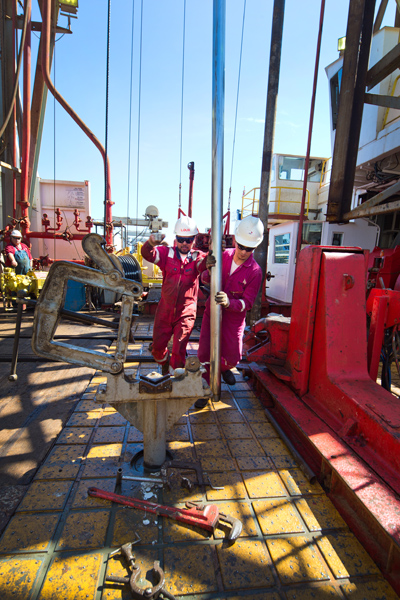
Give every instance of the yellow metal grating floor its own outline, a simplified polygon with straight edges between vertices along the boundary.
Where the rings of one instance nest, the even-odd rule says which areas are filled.
[[[177,480],[171,490],[148,484],[124,481],[120,493],[172,505],[181,505],[188,500],[217,503],[222,512],[239,518],[243,524],[242,535],[232,546],[224,543],[224,531],[218,528],[210,538],[203,530],[87,496],[87,489],[92,486],[111,491],[115,491],[116,473],[119,466],[127,473],[131,459],[142,447],[142,434],[109,406],[96,404],[94,398],[98,384],[106,380],[101,374],[94,377],[2,536],[0,543],[0,599],[57,600],[124,600],[132,597],[128,586],[105,582],[107,575],[127,576],[127,565],[119,554],[110,553],[139,534],[140,542],[134,546],[134,555],[144,577],[158,559],[166,575],[165,589],[179,598],[194,599],[300,600],[338,598],[356,600],[391,600],[398,597],[336,511],[318,483],[310,485],[287,448],[269,422],[259,400],[237,373],[237,384],[230,388],[224,384],[220,402],[199,411],[192,409],[167,433],[168,447],[176,459],[199,460],[215,486],[224,486],[222,490],[181,489]],[[146,353],[148,344],[132,344],[133,352]],[[154,371],[155,365],[145,364],[141,372]]]

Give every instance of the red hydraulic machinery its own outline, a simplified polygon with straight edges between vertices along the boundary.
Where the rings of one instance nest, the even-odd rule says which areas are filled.
[[[273,315],[255,324],[255,330],[264,335],[264,342],[247,353],[248,360],[260,360],[249,365],[253,383],[273,417],[308,465],[312,468],[331,499],[398,593],[400,589],[400,405],[397,398],[373,381],[368,370],[366,302],[367,252],[354,248],[308,246],[300,252],[297,269],[291,318]],[[392,318],[393,303],[387,290],[379,290],[385,318],[380,317],[381,323]],[[381,335],[382,327],[378,325],[375,332]],[[371,296],[371,306],[376,300]]]
[[[367,286],[368,290],[374,288],[389,288],[393,290],[397,290],[400,289],[400,246],[396,246],[395,248],[382,250],[377,247],[369,254],[368,269],[368,281]]]

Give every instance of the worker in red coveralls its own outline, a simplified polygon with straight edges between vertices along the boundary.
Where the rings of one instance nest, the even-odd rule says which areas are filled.
[[[177,220],[174,230],[176,238],[176,247],[157,245],[156,237],[152,234],[149,239],[142,247],[141,252],[144,259],[155,264],[161,269],[163,276],[161,298],[156,311],[153,330],[152,354],[157,363],[162,364],[162,375],[173,373],[174,369],[184,366],[186,358],[186,348],[195,322],[200,274],[206,269],[207,256],[204,252],[191,250],[198,231],[195,221],[191,218],[184,216]],[[171,356],[169,356],[168,345],[172,335],[173,341]],[[161,240],[165,237],[162,233]]]
[[[222,307],[221,340],[221,371],[222,379],[229,385],[234,385],[236,381],[234,375],[231,370],[237,365],[241,358],[242,350],[242,340],[245,323],[246,312],[251,308],[259,291],[262,280],[262,272],[260,267],[253,257],[253,251],[261,242],[263,238],[264,228],[261,220],[253,216],[249,216],[240,221],[235,232],[235,248],[226,249],[222,254],[222,290],[215,295],[215,302]],[[203,376],[209,385],[210,355],[210,298],[208,298],[201,328],[198,352],[199,361],[205,365],[206,372]],[[207,262],[208,270],[202,276],[202,280],[205,284],[210,281],[210,272],[215,263],[215,256],[213,262],[210,257]],[[195,403],[195,408],[204,408],[208,402],[208,398],[200,398]]]
[[[26,275],[31,268],[32,262],[32,256],[29,248],[25,244],[21,242],[22,238],[21,232],[17,230],[13,230],[10,235],[10,243],[6,245],[5,250],[6,259],[5,266],[15,268],[16,274]]]

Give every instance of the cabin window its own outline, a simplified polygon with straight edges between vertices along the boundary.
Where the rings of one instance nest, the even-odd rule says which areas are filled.
[[[331,101],[332,119],[332,130],[336,130],[338,114],[339,106],[339,99],[341,83],[343,68],[341,68],[330,80]]]
[[[279,235],[275,236],[274,241],[274,263],[283,264],[288,264],[289,260],[290,242],[290,233],[286,233]]]
[[[278,158],[278,176],[280,180],[293,181],[304,181],[305,159],[304,157],[285,156],[280,155]],[[307,181],[316,182],[320,182],[321,178],[323,163],[323,159],[311,159],[309,160]]]
[[[302,233],[302,245],[321,245],[322,229],[322,222],[316,222],[314,223],[304,223]]]
[[[343,232],[333,232],[332,237],[332,246],[342,246],[343,244]]]

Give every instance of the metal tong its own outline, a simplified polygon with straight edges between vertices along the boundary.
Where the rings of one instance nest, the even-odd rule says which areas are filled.
[[[161,569],[159,561],[154,561],[153,574],[157,580],[156,585],[145,587],[140,587],[137,585],[137,581],[140,577],[141,571],[140,567],[135,566],[135,558],[133,554],[132,545],[137,542],[124,544],[121,548],[111,553],[110,557],[120,551],[123,554],[130,565],[131,569],[130,577],[107,576],[106,581],[110,582],[128,584],[130,585],[132,596],[136,600],[141,600],[145,599],[150,600],[157,600],[161,593],[164,598],[171,600],[176,600],[175,597],[164,589],[165,577],[163,570]]]

